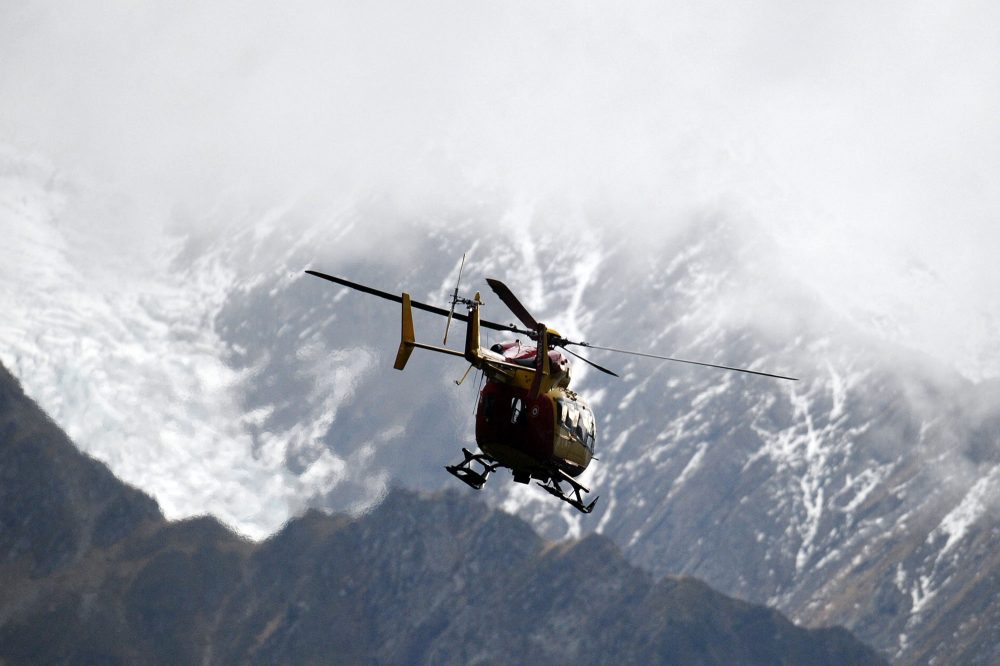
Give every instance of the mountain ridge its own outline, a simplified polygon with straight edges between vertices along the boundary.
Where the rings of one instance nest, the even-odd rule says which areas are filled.
[[[454,491],[432,494],[394,489],[366,514],[354,517],[309,511],[260,544],[243,539],[209,516],[168,523],[150,497],[115,480],[104,465],[78,452],[56,426],[23,395],[16,380],[0,364],[0,469],[5,475],[0,551],[6,583],[0,597],[0,658],[6,663],[352,663],[365,662],[455,663],[546,660],[555,663],[659,662],[669,663],[880,663],[878,656],[843,629],[806,630],[795,626],[775,611],[724,597],[699,582],[684,578],[654,579],[625,561],[617,545],[596,534],[577,541],[545,542],[525,522]],[[98,516],[74,532],[76,549],[55,549],[56,559],[38,558],[54,534],[67,531],[62,497],[73,497],[74,517]],[[53,479],[40,485],[57,500],[53,502],[30,492],[42,477],[25,476],[22,464],[32,464]],[[17,522],[10,511],[35,502],[38,506]],[[33,449],[41,455],[30,460],[23,451]]]

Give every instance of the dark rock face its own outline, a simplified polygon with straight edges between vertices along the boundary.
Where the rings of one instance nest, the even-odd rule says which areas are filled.
[[[0,663],[182,664],[187,663],[610,663],[880,663],[882,658],[841,629],[806,630],[795,626],[777,612],[726,597],[691,579],[665,578],[659,581],[626,562],[617,547],[601,535],[557,543],[545,542],[521,520],[490,509],[458,491],[428,495],[394,490],[372,511],[355,519],[312,512],[288,523],[282,531],[259,545],[242,540],[210,517],[167,523],[149,497],[117,481],[104,466],[82,455],[21,392],[16,382],[0,367],[0,500],[0,566],[5,582],[0,597]]]
[[[54,424],[22,393],[18,382],[0,366],[0,527],[0,556],[7,565],[15,562],[27,567],[31,576],[44,576],[76,563],[94,547],[110,547],[132,533],[142,524],[163,521],[156,502],[139,491],[122,483],[103,465],[79,452],[60,429]]]

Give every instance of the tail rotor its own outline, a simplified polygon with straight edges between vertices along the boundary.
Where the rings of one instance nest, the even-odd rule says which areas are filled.
[[[453,293],[442,344],[446,346],[451,323],[454,317],[455,306],[460,300],[458,295],[462,275],[466,258],[466,253],[463,253],[463,255],[455,288]]]

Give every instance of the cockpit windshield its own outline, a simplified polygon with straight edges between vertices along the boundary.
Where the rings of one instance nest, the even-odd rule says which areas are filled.
[[[560,398],[557,402],[557,417],[563,432],[575,438],[585,445],[593,454],[596,437],[596,425],[594,417],[588,406],[581,401],[568,398]]]

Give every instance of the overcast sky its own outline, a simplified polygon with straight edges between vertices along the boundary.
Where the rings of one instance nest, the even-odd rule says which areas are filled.
[[[636,233],[653,234],[663,221],[718,207],[739,211],[769,228],[785,251],[780,260],[822,290],[832,302],[905,312],[912,343],[961,366],[996,346],[999,278],[994,255],[1000,243],[1000,6],[986,2],[686,2],[682,3],[506,2],[453,2],[24,2],[0,4],[0,141],[45,156],[66,174],[103,183],[141,207],[143,219],[160,221],[178,206],[196,206],[222,193],[280,200],[295,192],[375,188],[445,200],[457,191],[483,189],[513,197],[563,196],[611,210],[647,210]]]

